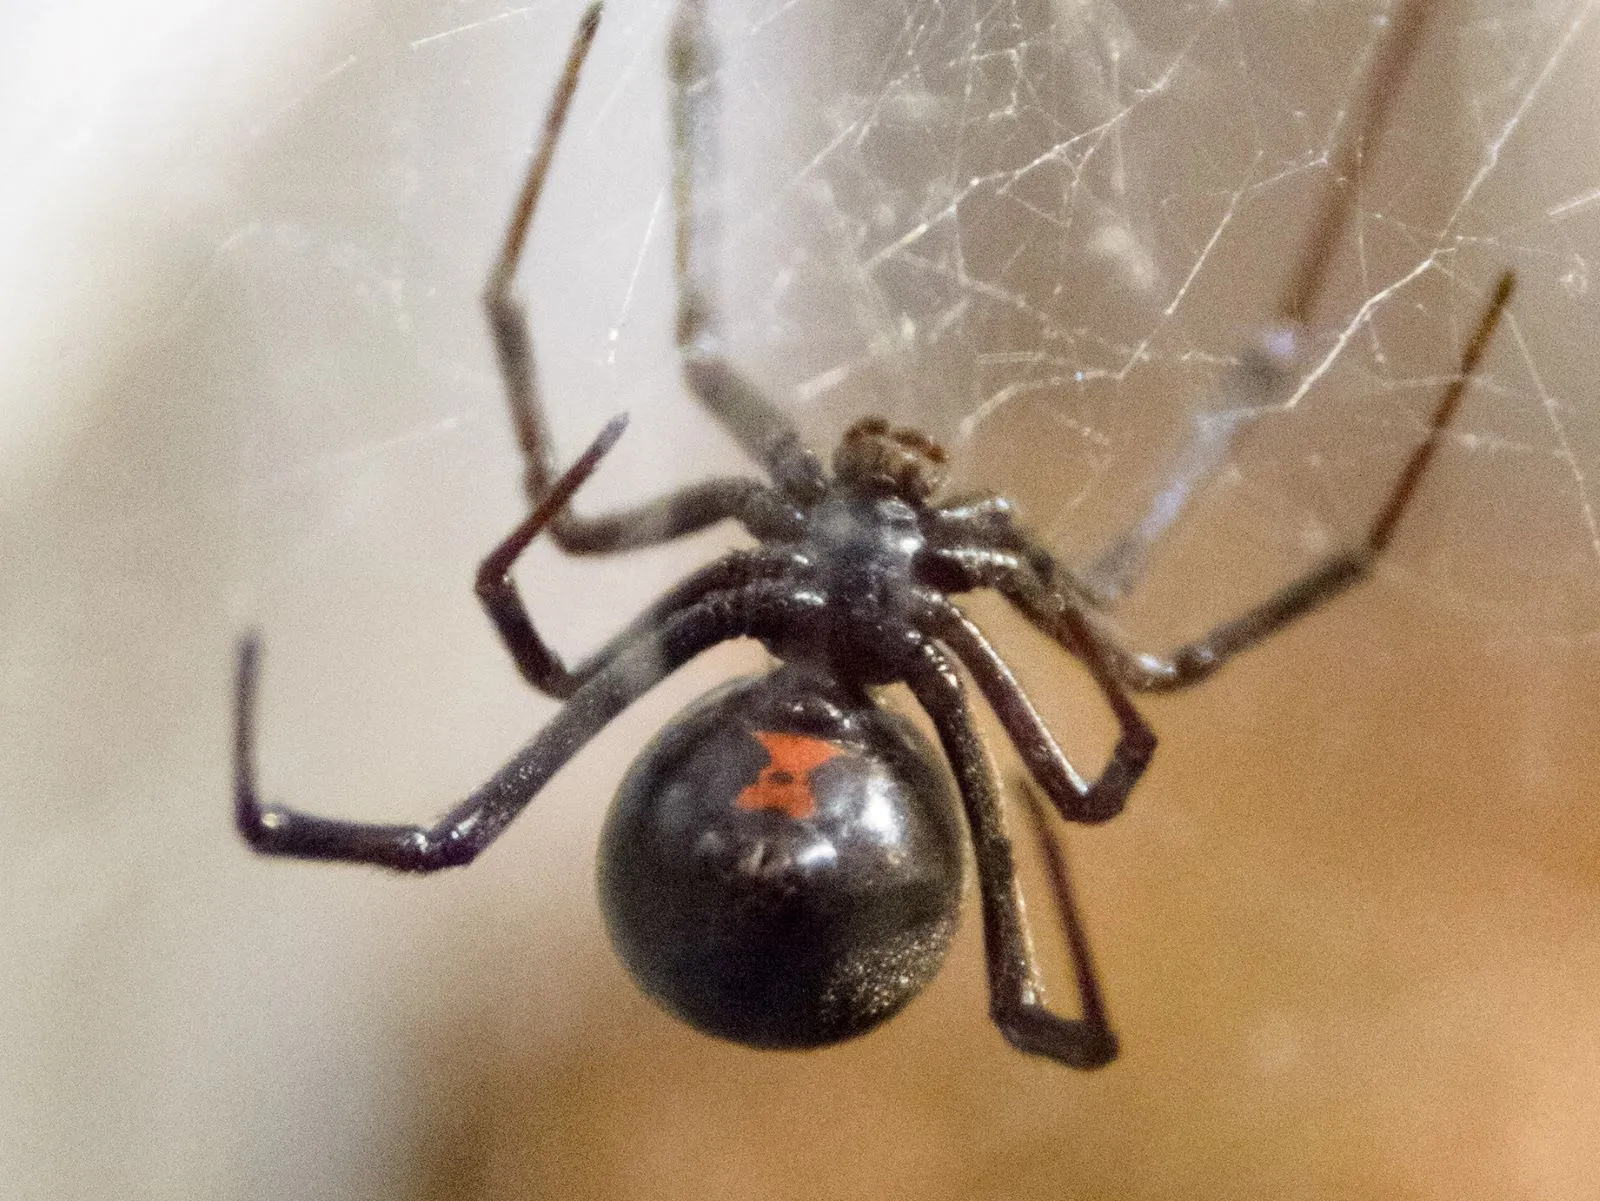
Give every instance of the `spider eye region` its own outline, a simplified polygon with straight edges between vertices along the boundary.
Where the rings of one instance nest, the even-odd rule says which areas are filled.
[[[892,427],[880,418],[865,418],[848,429],[834,453],[833,466],[836,477],[847,485],[873,492],[899,496],[916,503],[927,501],[943,484],[947,475],[948,456],[942,448],[918,430]]]
[[[621,786],[602,835],[599,880],[602,908],[618,954],[647,995],[703,1032],[756,1047],[815,1047],[868,1032],[903,1007],[937,972],[956,924],[961,889],[963,825],[950,783],[933,749],[909,722],[802,669],[789,667],[762,678],[739,680],[680,714],[640,755]]]

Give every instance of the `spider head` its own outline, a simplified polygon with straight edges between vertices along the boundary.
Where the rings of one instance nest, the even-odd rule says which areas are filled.
[[[890,427],[882,418],[866,418],[857,422],[846,431],[834,454],[832,471],[841,482],[869,492],[894,495],[916,503],[925,502],[941,487],[946,478],[948,457],[944,449],[917,430]]]

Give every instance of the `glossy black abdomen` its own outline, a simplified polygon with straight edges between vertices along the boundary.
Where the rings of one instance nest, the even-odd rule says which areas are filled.
[[[680,714],[641,754],[623,782],[603,833],[599,871],[602,906],[618,953],[646,992],[701,1031],[759,1047],[809,1047],[864,1033],[899,1010],[936,974],[955,926],[962,880],[962,822],[941,758],[909,722],[800,668],[786,667],[766,677],[737,681]]]

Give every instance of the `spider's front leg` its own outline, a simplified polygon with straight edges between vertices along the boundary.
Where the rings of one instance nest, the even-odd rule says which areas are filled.
[[[530,505],[538,507],[550,491],[557,474],[555,455],[538,383],[535,355],[526,313],[511,289],[585,60],[598,28],[601,7],[597,2],[586,11],[572,45],[496,261],[485,286],[484,300],[513,422],[525,465],[525,485]],[[557,544],[570,553],[607,553],[663,543],[731,518],[739,521],[757,538],[778,536],[792,528],[796,519],[793,507],[756,480],[729,477],[703,481],[629,509],[598,516],[578,516],[562,506],[547,523]]]
[[[994,773],[973,721],[957,671],[932,642],[924,642],[921,655],[908,664],[907,684],[933,721],[959,786],[970,830],[978,872],[993,1019],[1012,1046],[1083,1070],[1108,1064],[1117,1055],[1117,1041],[1108,1020],[1080,930],[1074,935],[1069,915],[1069,947],[1073,953],[1083,1017],[1076,1019],[1063,1018],[1046,1008],[1024,921],[1011,844],[1006,834]]]
[[[719,67],[705,0],[680,0],[669,36],[668,65],[671,82],[675,224],[675,256],[678,296],[677,337],[685,383],[697,399],[753,459],[763,465],[781,493],[803,506],[819,497],[827,484],[815,456],[805,448],[790,420],[724,356],[714,297],[721,222],[718,197]]]
[[[525,469],[526,489],[533,512],[483,560],[474,588],[525,681],[556,700],[568,697],[631,638],[655,628],[673,612],[718,589],[739,587],[778,574],[782,565],[729,558],[680,585],[612,644],[572,671],[565,666],[539,635],[509,575],[514,560],[546,528],[560,547],[572,553],[605,553],[660,544],[731,517],[757,538],[768,541],[793,537],[804,519],[795,506],[757,480],[732,478],[706,480],[630,509],[595,517],[580,517],[569,510],[572,496],[621,433],[616,420],[576,465],[559,478],[536,374],[533,347],[525,312],[511,289],[587,53],[598,29],[599,4],[586,11],[571,48],[484,296]]]

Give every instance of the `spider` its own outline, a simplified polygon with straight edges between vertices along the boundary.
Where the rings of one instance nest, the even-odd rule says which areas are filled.
[[[469,863],[498,837],[562,766],[628,705],[701,652],[730,639],[758,639],[779,662],[769,674],[734,681],[690,706],[656,735],[627,772],[603,829],[598,874],[603,913],[618,953],[646,993],[700,1030],[758,1048],[813,1048],[864,1034],[900,1010],[938,971],[957,923],[968,842],[976,864],[993,1021],[1013,1046],[1082,1070],[1108,1064],[1118,1051],[1059,857],[1047,841],[1047,858],[1074,963],[1081,1017],[1065,1017],[1047,1008],[1036,973],[994,771],[974,722],[963,671],[990,705],[1038,790],[1063,820],[1099,824],[1119,814],[1157,745],[1129,693],[1183,690],[1369,576],[1409,505],[1512,293],[1512,275],[1501,276],[1425,432],[1359,544],[1332,555],[1255,607],[1164,657],[1122,649],[1102,618],[1106,594],[1060,564],[997,494],[941,498],[947,455],[924,435],[869,417],[848,429],[825,469],[780,411],[718,353],[709,298],[691,259],[705,216],[694,211],[693,188],[705,166],[712,69],[700,0],[685,0],[674,36],[680,350],[687,387],[770,479],[715,478],[618,514],[579,517],[568,503],[622,434],[626,418],[613,419],[575,463],[558,475],[534,374],[531,335],[511,284],[600,13],[598,4],[583,16],[484,297],[524,459],[531,514],[482,561],[475,590],[526,682],[564,703],[554,717],[478,790],[429,826],[357,823],[260,804],[252,749],[260,641],[250,633],[239,645],[234,740],[235,818],[257,853],[428,872]],[[593,655],[568,668],[539,634],[509,573],[522,551],[545,530],[568,552],[598,554],[654,545],[731,518],[756,540],[685,577]],[[1114,750],[1093,780],[1074,769],[996,648],[950,597],[991,588],[1088,670],[1120,728]],[[1365,116],[1336,165],[1349,182],[1413,51],[1425,4],[1402,5],[1372,68]],[[1330,197],[1281,311],[1288,321],[1304,320],[1349,201]],[[939,749],[874,694],[902,682],[931,720]],[[1248,355],[1241,371],[1259,383],[1274,364]]]

